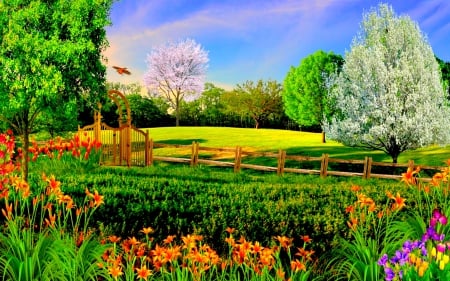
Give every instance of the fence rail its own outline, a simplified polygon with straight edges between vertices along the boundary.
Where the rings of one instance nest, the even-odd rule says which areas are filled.
[[[280,149],[278,153],[270,152],[263,152],[245,151],[239,146],[232,148],[224,148],[206,147],[200,146],[198,142],[194,142],[190,145],[155,143],[151,139],[148,146],[150,158],[149,165],[152,165],[154,161],[185,163],[195,166],[202,164],[213,166],[226,167],[232,167],[234,172],[238,172],[242,169],[250,169],[262,171],[275,172],[279,175],[286,173],[293,173],[319,175],[323,177],[332,176],[360,177],[366,179],[372,178],[389,179],[401,179],[401,172],[396,174],[373,173],[372,170],[378,167],[385,167],[394,169],[403,167],[402,172],[409,168],[415,168],[414,160],[410,160],[406,163],[395,163],[377,162],[373,161],[371,157],[366,157],[362,160],[354,160],[334,158],[330,158],[328,154],[324,154],[320,157],[313,157],[297,155],[287,155],[286,151]],[[191,150],[190,157],[176,157],[154,156],[154,148],[174,148],[186,150]],[[277,165],[271,166],[243,163],[246,156],[272,158],[276,160]],[[229,156],[223,160],[203,159],[199,158],[200,152],[216,152],[225,153]],[[316,168],[310,168],[288,167],[294,163],[315,163]],[[424,166],[420,165],[421,170],[427,170],[436,172],[441,170],[445,167],[435,166]],[[339,169],[343,165],[352,166],[351,171],[343,171],[332,169],[330,164],[337,164]],[[431,180],[431,178],[420,178],[425,181]],[[289,161],[289,165],[285,161]]]

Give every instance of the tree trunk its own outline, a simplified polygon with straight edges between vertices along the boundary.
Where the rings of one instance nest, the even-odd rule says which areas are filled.
[[[396,164],[398,160],[398,157],[396,156],[392,156],[393,163]]]
[[[322,131],[322,143],[326,143],[326,135],[324,131]]]
[[[175,108],[176,116],[176,127],[178,127],[179,126],[180,114],[179,102],[177,100],[176,105],[176,110]]]

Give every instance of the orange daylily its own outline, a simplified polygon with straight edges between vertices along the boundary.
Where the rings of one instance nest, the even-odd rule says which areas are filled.
[[[414,171],[410,166],[407,170],[407,172],[401,174],[402,178],[401,181],[402,181],[408,184],[409,185],[413,185],[417,183],[416,177],[415,175],[419,173],[420,169],[419,165]]]
[[[113,235],[111,236],[109,236],[108,239],[111,243],[118,243],[121,239],[120,237]]]
[[[363,194],[358,194],[358,201],[357,201],[360,205],[360,207],[369,206],[369,207],[374,204],[374,203],[373,199]]]
[[[295,272],[302,271],[306,271],[306,265],[297,259],[293,261],[291,261],[291,270]]]
[[[152,271],[145,266],[147,265],[144,265],[140,268],[136,268],[137,276],[140,279],[147,280],[148,276],[150,276],[152,273]]]
[[[309,243],[313,240],[308,236],[310,235],[303,235],[305,236],[301,235],[300,237],[304,242],[305,243]]]
[[[122,274],[123,276],[122,268],[120,266],[116,265],[109,267],[108,270],[109,274],[114,278],[117,280],[117,278],[121,276]]]
[[[144,233],[146,235],[150,234],[154,232],[154,229],[150,227],[145,228],[145,226],[140,232]]]
[[[224,230],[230,234],[232,234],[235,230],[235,228],[228,227]]]
[[[291,238],[290,238],[283,236],[276,236],[275,239],[278,240],[281,246],[286,249],[290,247],[292,244],[293,239]]]
[[[283,280],[285,279],[285,273],[282,267],[279,267],[276,272],[276,275]]]
[[[181,252],[180,251],[181,246],[177,246],[170,248],[166,249],[163,255],[162,263],[172,262],[178,259],[178,257],[182,256]]]
[[[167,238],[166,237],[163,241],[164,244],[171,244],[176,236],[177,235],[168,235]]]
[[[358,224],[358,219],[356,218],[350,218],[350,221],[347,222],[347,224],[351,229],[355,230]]]
[[[252,253],[259,253],[265,248],[261,246],[259,242],[255,242],[252,246]]]
[[[395,197],[391,197],[391,199],[394,199],[394,203],[392,205],[392,210],[399,210],[406,206],[405,203],[406,199],[401,197],[398,191]]]
[[[361,187],[357,185],[352,185],[351,187],[351,191],[355,192],[359,192],[361,189]]]

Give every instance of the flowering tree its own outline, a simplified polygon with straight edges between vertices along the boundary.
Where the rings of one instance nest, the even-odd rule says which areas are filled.
[[[207,52],[198,44],[193,39],[188,39],[175,43],[172,42],[165,45],[154,48],[147,57],[148,70],[144,78],[145,83],[151,93],[163,97],[169,104],[176,114],[176,126],[179,126],[180,112],[180,107],[181,101],[187,98],[194,98],[203,91],[206,69],[207,71],[208,56]]]
[[[332,95],[336,103],[337,112],[326,128],[330,137],[347,145],[364,147],[381,150],[390,155],[395,163],[401,152],[431,144],[445,144],[449,139],[449,121],[450,113],[442,86],[439,67],[429,44],[416,23],[406,16],[396,16],[392,8],[382,3],[378,9],[364,15],[360,32],[354,40],[350,52],[346,53],[343,69],[336,80]]]

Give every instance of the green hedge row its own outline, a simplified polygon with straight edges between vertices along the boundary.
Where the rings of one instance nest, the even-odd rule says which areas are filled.
[[[168,166],[164,168],[100,168],[85,174],[73,175],[68,174],[59,176],[64,191],[80,201],[85,195],[85,189],[96,190],[104,196],[105,204],[100,207],[94,215],[93,221],[101,222],[114,234],[125,237],[138,235],[139,230],[149,226],[155,229],[155,240],[160,241],[168,235],[180,236],[192,233],[204,235],[205,241],[219,251],[227,248],[224,241],[226,227],[236,228],[237,238],[242,234],[247,240],[258,241],[267,245],[276,235],[285,235],[299,242],[299,235],[308,235],[313,238],[315,250],[319,252],[328,251],[337,235],[346,236],[348,232],[346,221],[345,207],[355,202],[356,196],[351,190],[352,180],[335,178],[322,179],[317,176],[292,176],[278,177],[270,175],[244,173],[234,174],[230,171],[218,172],[211,168],[180,168]],[[385,190],[395,191],[405,187],[397,182],[356,180],[357,184],[363,185],[364,192],[378,201],[385,200]]]

